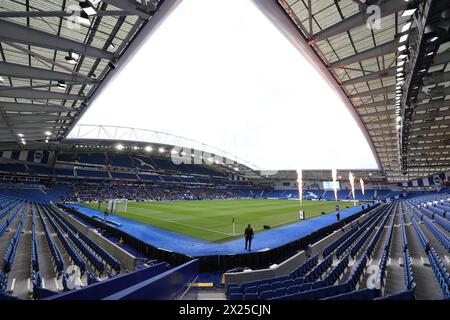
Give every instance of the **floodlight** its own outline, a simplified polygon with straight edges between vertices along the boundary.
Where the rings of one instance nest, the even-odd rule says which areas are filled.
[[[166,150],[162,147],[161,147],[158,149],[159,153],[164,153],[165,151]]]
[[[404,34],[406,35],[402,35],[399,40],[399,43],[405,42],[408,38],[408,34]]]
[[[91,23],[89,16],[86,12],[82,11],[80,12],[80,16],[77,16],[76,19],[80,24],[86,26],[86,27],[90,27]]]
[[[409,30],[411,26],[411,24],[413,23],[409,22],[405,24],[402,28],[401,32],[405,32]]]
[[[150,152],[154,149],[150,146],[145,146],[144,150],[147,152]]]
[[[76,52],[75,54],[71,49],[69,52],[69,55],[65,57],[65,60],[70,64],[76,64],[78,62],[79,56]]]
[[[398,51],[400,52],[406,50],[406,46],[404,45],[402,45],[398,47]]]
[[[118,144],[115,146],[115,150],[116,149],[120,151],[124,149],[125,148],[124,145],[120,144]]]
[[[416,8],[412,8],[414,9],[408,9],[403,12],[401,16],[403,17],[410,16],[416,11]]]
[[[49,135],[53,134],[49,131],[45,131],[45,135],[47,136],[51,136]]]
[[[67,88],[67,84],[63,81],[58,81],[57,87],[60,89],[65,90]]]
[[[97,12],[93,7],[91,3],[87,1],[83,1],[85,2],[79,2],[79,5],[83,12],[87,14],[88,16],[92,16],[97,14]]]
[[[20,137],[24,137],[25,136],[21,133],[16,134]]]

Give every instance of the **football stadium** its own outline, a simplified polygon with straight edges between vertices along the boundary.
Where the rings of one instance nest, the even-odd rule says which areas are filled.
[[[450,300],[450,1],[440,0],[8,0],[0,1],[0,300],[179,300],[221,300],[225,303],[275,303],[279,300]]]

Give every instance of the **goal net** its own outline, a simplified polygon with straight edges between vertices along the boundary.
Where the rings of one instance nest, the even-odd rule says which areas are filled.
[[[119,212],[127,212],[127,204],[128,200],[126,199],[109,199],[107,202],[107,208],[110,213]]]

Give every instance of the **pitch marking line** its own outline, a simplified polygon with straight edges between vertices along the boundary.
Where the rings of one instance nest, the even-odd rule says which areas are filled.
[[[229,233],[222,232],[215,230],[200,227],[191,225],[169,220],[166,220],[161,218],[151,217],[153,219],[176,224],[193,228],[201,230],[208,231],[225,235],[229,236],[233,236],[233,234]]]

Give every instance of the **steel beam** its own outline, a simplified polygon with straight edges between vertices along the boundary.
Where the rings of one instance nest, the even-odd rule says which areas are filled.
[[[428,91],[428,94],[422,93],[421,92],[418,96],[418,100],[430,98],[433,98],[443,96],[449,96],[450,94],[450,87],[445,88],[443,87],[437,87],[433,88]]]
[[[57,114],[54,115],[50,114],[24,114],[18,115],[14,114],[12,115],[7,115],[8,120],[10,121],[11,125],[13,125],[16,123],[27,122],[32,121],[36,122],[37,121],[49,121],[68,120],[72,118],[64,116],[60,116]]]
[[[437,100],[426,103],[421,104],[417,105],[414,109],[415,113],[417,111],[429,110],[441,108],[450,106],[450,99],[446,100]]]
[[[8,11],[0,12],[0,18],[26,18],[47,17],[68,17],[73,16],[74,13],[69,10],[67,11]],[[98,10],[95,16],[120,16],[135,15],[122,10],[108,10],[104,11]]]
[[[421,128],[428,128],[433,126],[450,125],[450,119],[446,119],[442,120],[438,120],[440,121],[432,120],[419,123],[411,123],[410,125],[412,129]]]
[[[450,49],[447,49],[447,50],[441,53],[435,55],[435,56],[433,60],[433,64],[434,66],[442,64],[445,64],[450,62]]]
[[[390,93],[395,92],[396,89],[394,84],[390,86],[382,87],[377,89],[371,90],[366,91],[354,94],[349,96],[350,99],[356,98],[369,96],[373,96]]]
[[[319,32],[314,35],[314,41],[319,41],[324,40],[360,26],[366,24],[368,19],[371,16],[365,12],[359,12]],[[380,10],[381,17],[384,17],[394,13],[398,12],[407,8],[408,3],[403,0],[389,0],[385,1],[379,6]]]
[[[139,3],[135,0],[101,0],[105,3],[107,3],[130,13],[137,15],[143,19],[148,19],[151,17],[151,13],[157,9],[155,6],[155,8],[151,8],[147,5],[143,5]]]
[[[356,106],[354,107],[357,109],[370,108],[381,107],[385,107],[395,105],[395,99],[386,99],[388,100],[383,100],[375,102],[367,103]]]
[[[389,116],[394,114],[394,110],[385,110],[383,111],[379,111],[364,113],[365,114],[361,113],[360,112],[360,116],[364,118],[369,117]]]
[[[396,52],[398,47],[398,43],[397,39],[392,41],[388,42],[355,54],[350,56],[334,62],[330,64],[330,68],[338,68],[355,63],[368,59],[380,56],[391,53]]]
[[[25,26],[0,19],[0,41],[8,41],[46,48],[68,52],[70,49],[80,54],[105,59],[111,60],[114,58],[114,54],[107,51],[86,45],[82,43],[65,38],[52,34],[30,28]]]
[[[427,134],[431,134],[446,133],[450,131],[450,129],[449,127],[441,128],[431,128],[424,130],[423,129],[419,130],[415,130],[414,131],[415,127],[412,127],[410,133],[410,137],[415,137],[424,135],[425,133]],[[418,129],[420,129],[419,127]]]
[[[34,129],[39,130],[52,129],[55,127],[59,127],[60,125],[56,123],[52,122],[27,122],[25,123],[17,123],[11,126],[12,130],[21,129]],[[1,124],[0,122],[0,128],[1,128],[5,129],[6,127]]]
[[[0,61],[0,75],[11,77],[30,79],[34,79],[54,81],[61,81],[74,82],[83,84],[96,82],[95,80],[87,81],[85,77],[81,77],[75,74],[64,73],[40,68],[33,67],[17,64],[9,63]]]
[[[450,110],[446,110],[444,111],[435,111],[429,112],[422,114],[416,114],[418,113],[413,114],[412,119],[413,121],[418,120],[433,120],[440,117],[446,117],[450,116]]]
[[[40,113],[46,112],[50,113],[55,112],[68,112],[73,110],[72,108],[66,107],[60,105],[38,104],[16,103],[8,102],[4,102],[0,101],[0,110],[8,112],[42,112]]]
[[[343,86],[353,85],[359,83],[375,80],[386,77],[390,76],[394,76],[396,71],[396,68],[392,68],[384,70],[383,70],[376,72],[375,72],[359,77],[344,81],[342,83]]]
[[[40,90],[26,89],[17,89],[12,88],[8,89],[0,89],[0,97],[16,98],[27,99],[45,99],[68,100],[83,100],[87,97],[77,95],[62,93],[53,92]]]
[[[376,125],[385,124],[390,125],[390,126],[395,124],[395,118],[382,119],[378,120],[369,120],[365,118],[363,120],[366,125]]]
[[[445,72],[441,71],[439,72],[435,72],[431,74],[423,80],[423,86],[426,86],[440,83],[450,81],[450,72]]]

